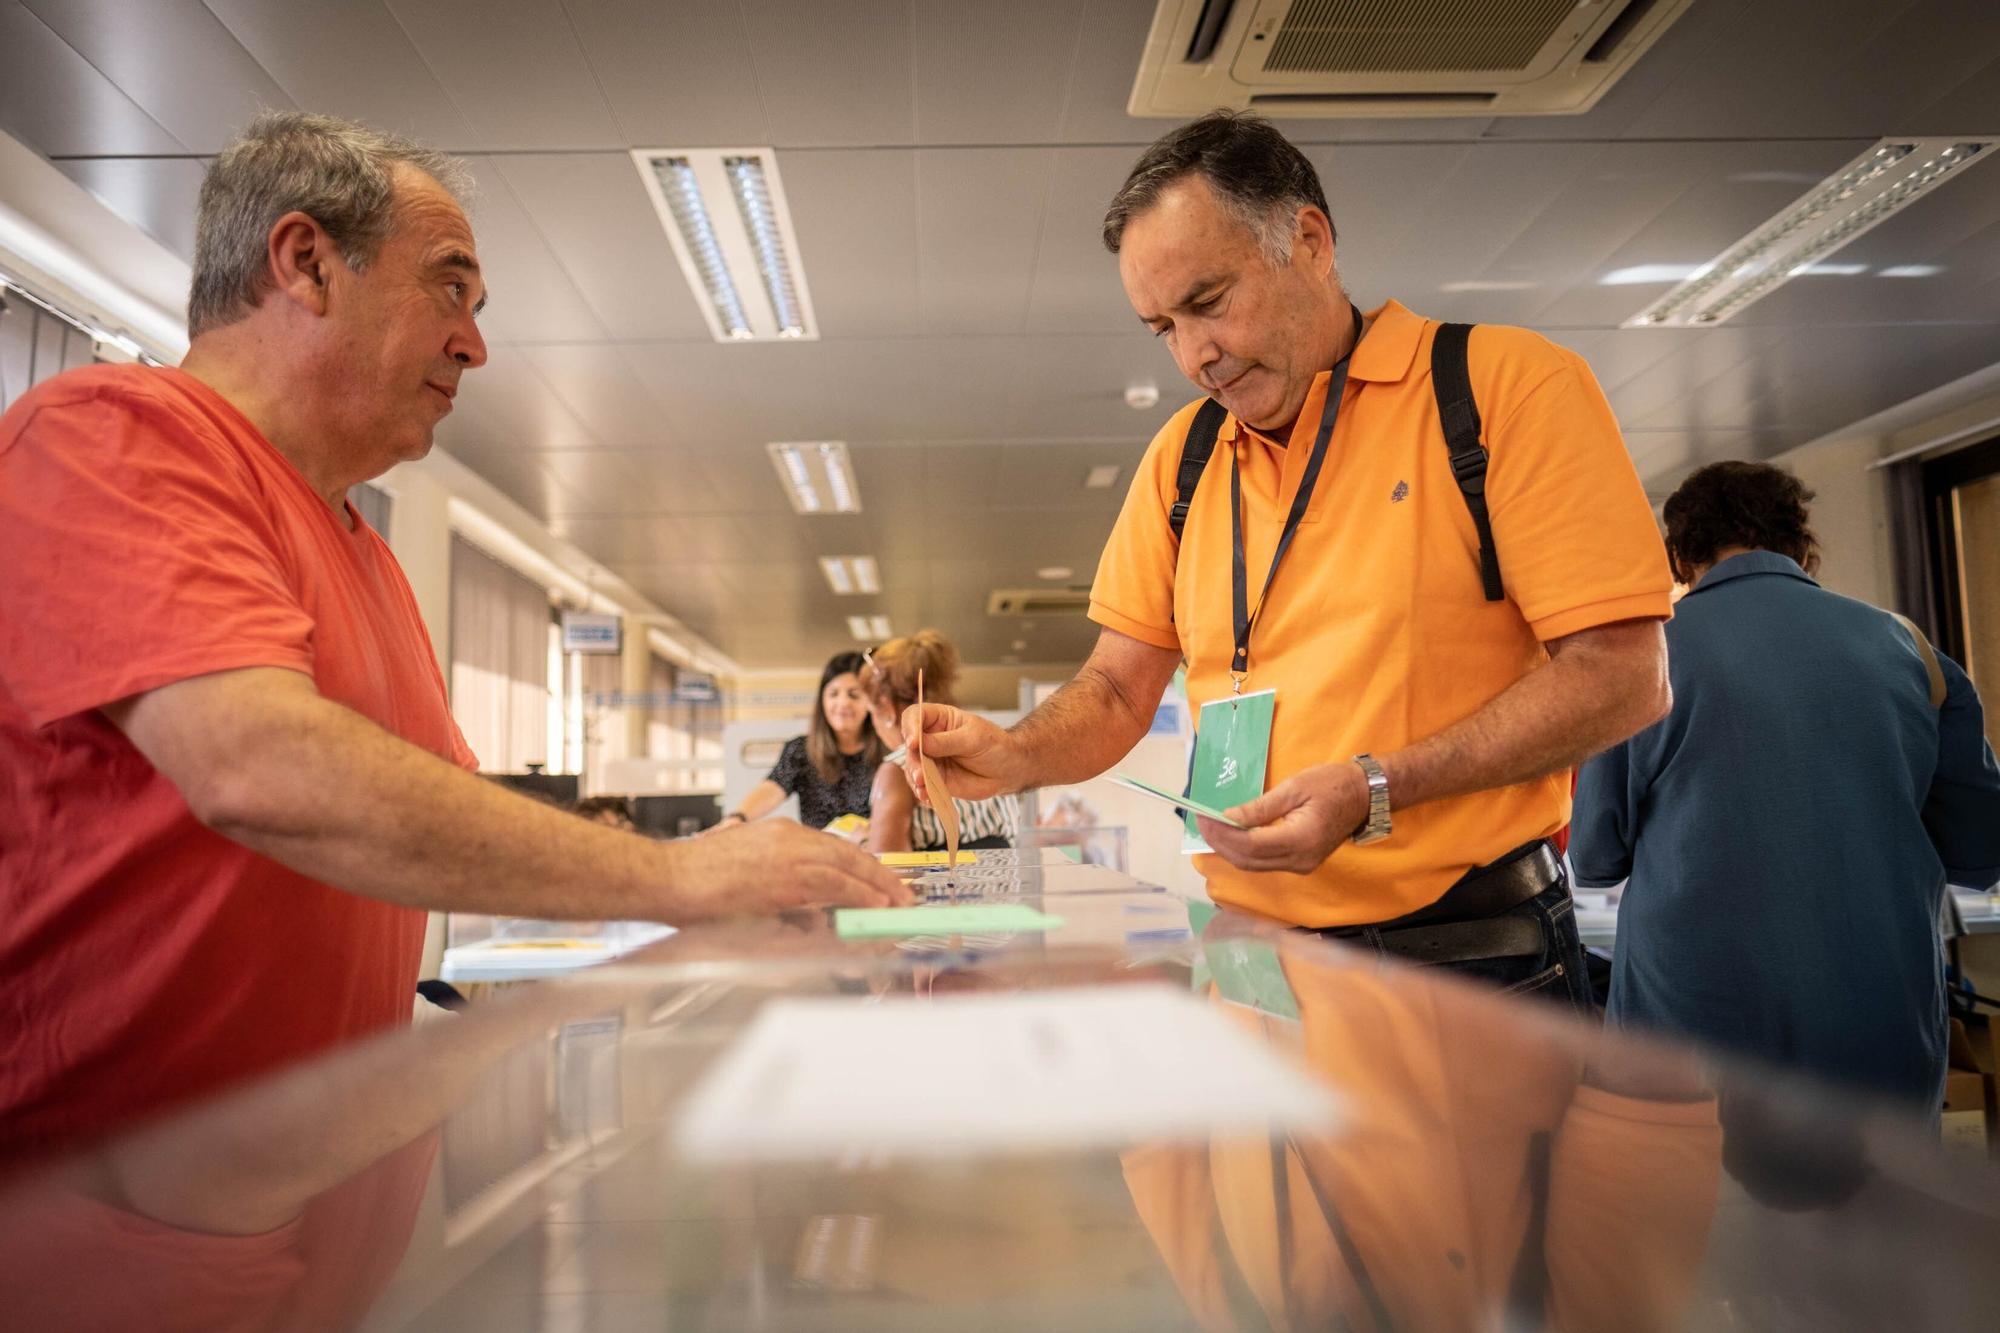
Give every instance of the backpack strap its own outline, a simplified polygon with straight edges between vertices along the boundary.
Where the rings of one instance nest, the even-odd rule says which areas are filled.
[[[1432,350],[1433,388],[1454,477],[1470,512],[1479,540],[1479,561],[1485,600],[1495,603],[1505,597],[1485,494],[1488,453],[1479,441],[1482,425],[1470,383],[1467,350],[1472,324],[1442,323],[1435,333]]]
[[[1220,428],[1227,415],[1227,410],[1213,399],[1205,399],[1184,438],[1178,466],[1176,485],[1176,499],[1169,513],[1170,526],[1177,545],[1180,540],[1191,503],[1213,451]]]
[[[1909,618],[1893,611],[1889,613],[1911,637],[1925,666],[1929,687],[1929,699],[1933,710],[1942,709],[1947,693],[1947,683],[1932,646],[1919,627]]]

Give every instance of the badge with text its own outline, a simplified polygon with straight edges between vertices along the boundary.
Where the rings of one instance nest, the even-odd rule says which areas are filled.
[[[1188,796],[1206,806],[1227,810],[1262,795],[1266,786],[1269,746],[1275,711],[1275,690],[1267,689],[1210,701],[1201,707],[1190,769]],[[1211,851],[1202,838],[1194,815],[1186,815],[1182,850],[1186,855]]]

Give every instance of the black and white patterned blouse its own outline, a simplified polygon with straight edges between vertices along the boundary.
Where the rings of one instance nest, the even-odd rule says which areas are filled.
[[[866,752],[841,756],[842,768],[838,782],[829,785],[813,766],[808,755],[806,737],[800,736],[787,742],[768,778],[786,791],[799,797],[802,824],[821,829],[841,815],[851,813],[866,817],[870,810],[870,794],[875,765],[869,763]]]
[[[952,798],[960,826],[961,846],[972,843],[1002,841],[1011,846],[1017,836],[1019,820],[1018,798],[1010,793],[975,801]],[[940,850],[947,847],[945,832],[936,814],[928,805],[918,802],[913,807],[911,817],[911,848],[916,851]],[[908,752],[906,746],[885,755],[885,762],[901,765]]]

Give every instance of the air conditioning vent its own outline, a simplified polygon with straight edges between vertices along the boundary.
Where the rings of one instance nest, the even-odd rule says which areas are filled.
[[[1090,598],[1088,586],[1063,588],[997,589],[990,593],[987,608],[988,615],[1018,617],[1044,615],[1082,614],[1087,610]]]
[[[1127,109],[1134,116],[1188,118],[1218,107],[1260,107],[1282,116],[1365,116],[1369,117],[1572,114],[1588,110],[1693,0],[1315,0],[1160,0]]]

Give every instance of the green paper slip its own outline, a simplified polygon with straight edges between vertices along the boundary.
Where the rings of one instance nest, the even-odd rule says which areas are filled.
[[[1015,931],[1047,931],[1064,925],[1063,919],[1018,903],[1002,903],[879,909],[837,909],[835,916],[836,931],[841,938],[878,938],[917,935],[997,933]]]
[[[1192,800],[1228,810],[1262,795],[1265,789],[1269,744],[1275,713],[1275,691],[1269,689],[1212,700],[1202,705],[1190,764],[1189,789]],[[1192,814],[1185,816],[1182,852],[1209,852]]]
[[[1162,789],[1125,774],[1112,774],[1110,780],[1117,784],[1151,797],[1168,803],[1180,809],[1203,815],[1234,828],[1244,828],[1242,824],[1231,818],[1222,810],[1189,797]]]

